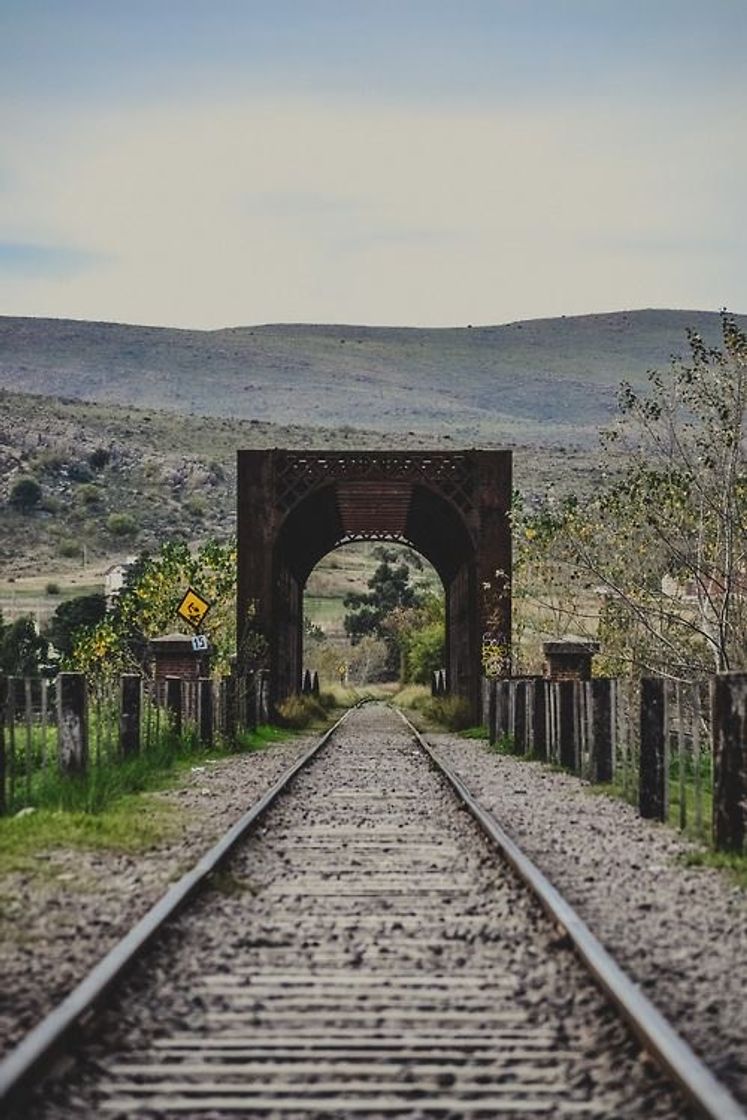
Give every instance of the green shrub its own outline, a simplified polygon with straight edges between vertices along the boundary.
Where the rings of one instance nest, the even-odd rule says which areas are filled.
[[[48,581],[45,587],[46,595],[60,595],[60,586],[57,582],[53,581]]]
[[[101,488],[94,484],[87,483],[79,486],[76,496],[87,506],[92,506],[101,502],[102,498],[102,493]]]
[[[346,708],[351,707],[358,701],[359,696],[355,689],[347,688],[337,685],[333,685],[328,689],[322,691],[316,699],[323,708],[328,711],[337,708]]]
[[[296,729],[302,729],[308,727],[313,722],[326,720],[326,712],[316,698],[308,695],[294,695],[289,697],[279,705],[277,710],[282,725]]]
[[[94,450],[88,457],[88,462],[91,468],[97,471],[103,469],[109,462],[111,458],[111,453],[107,448],[99,447]]]
[[[107,519],[106,526],[107,530],[114,536],[132,536],[136,534],[138,530],[137,524],[134,518],[128,514],[111,514]]]
[[[69,465],[67,473],[70,480],[79,483],[88,483],[92,481],[93,477],[93,472],[86,462],[74,462]]]
[[[80,556],[81,552],[81,547],[78,542],[70,539],[64,539],[59,542],[58,549],[59,555],[66,558],[71,558]]]
[[[420,685],[407,685],[399,691],[393,699],[393,702],[396,707],[413,710],[423,710],[428,707],[431,701],[431,696],[430,689]]]
[[[198,495],[193,495],[187,500],[185,504],[188,511],[193,517],[201,518],[205,515],[206,509],[206,504],[203,498]]]
[[[11,505],[23,512],[30,510],[40,503],[42,496],[42,489],[37,480],[30,476],[17,479],[11,490],[9,500]]]

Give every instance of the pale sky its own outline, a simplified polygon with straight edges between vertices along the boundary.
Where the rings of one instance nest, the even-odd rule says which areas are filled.
[[[0,314],[94,319],[201,328],[274,322],[321,322],[443,326],[644,307],[747,310],[747,0],[226,0],[0,0]]]

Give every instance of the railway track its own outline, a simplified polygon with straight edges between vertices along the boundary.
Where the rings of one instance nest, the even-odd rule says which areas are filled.
[[[424,742],[389,709],[371,705],[353,711],[332,733],[333,745],[305,756],[288,785],[279,784],[172,893],[64,1008],[0,1067],[0,1097],[23,1118],[287,1116],[562,1116],[679,1118],[700,1115],[736,1120],[744,1113],[609,963],[579,922],[461,787],[447,780]],[[63,1040],[69,1049],[61,1072],[32,1089]],[[667,1073],[643,1058],[609,997]],[[126,965],[130,972],[103,1006],[103,993]],[[80,1027],[80,1013],[98,999],[99,1012]],[[495,842],[516,868],[496,859]],[[208,885],[186,905],[204,875]]]

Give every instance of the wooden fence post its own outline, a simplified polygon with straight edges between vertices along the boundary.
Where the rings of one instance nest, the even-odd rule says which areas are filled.
[[[245,689],[247,713],[247,729],[252,731],[256,729],[257,725],[257,675],[255,671],[249,671],[245,678]]]
[[[524,680],[516,681],[515,687],[514,708],[514,749],[521,754],[526,754],[527,750],[527,688],[528,682]]]
[[[4,815],[7,811],[6,782],[6,749],[5,728],[8,682],[4,675],[0,674],[0,815]]]
[[[257,670],[255,678],[256,683],[257,725],[266,724],[270,718],[270,680],[269,669]]]
[[[140,753],[140,732],[142,693],[142,681],[139,674],[122,674],[120,681],[120,703],[119,746],[120,754],[124,758]]]
[[[714,754],[714,806],[713,832],[715,848],[742,853],[747,835],[747,673],[743,672],[718,673],[711,681],[713,750]]]
[[[548,721],[549,681],[545,679],[535,679],[533,683],[532,696],[532,752],[535,757],[543,761],[547,761],[548,755]]]
[[[183,682],[180,677],[172,676],[166,676],[166,708],[170,721],[171,730],[179,737],[182,732]]]
[[[643,677],[641,681],[640,712],[639,812],[641,817],[665,821],[667,814],[667,767],[665,681],[661,678]]]
[[[238,724],[238,679],[234,670],[224,678],[224,734],[227,740],[233,741],[236,736]]]
[[[214,719],[213,684],[211,678],[200,677],[198,681],[198,703],[199,735],[201,743],[208,747],[212,747],[214,740]]]
[[[490,679],[487,682],[488,689],[487,700],[487,728],[489,741],[491,745],[495,745],[497,738],[497,681]]]
[[[510,680],[503,678],[496,682],[496,741],[509,735],[510,708]]]
[[[595,783],[611,783],[614,776],[612,723],[613,719],[612,706],[612,681],[608,678],[592,678],[591,685],[592,730],[591,755],[591,781]]]
[[[84,673],[62,672],[57,677],[58,734],[58,759],[61,772],[69,774],[83,774],[87,771],[88,757],[87,687]]]
[[[575,715],[576,711],[576,687],[579,682],[572,680],[562,680],[557,682],[558,708],[558,736],[559,764],[572,771],[577,770],[577,744],[576,739],[577,731]]]

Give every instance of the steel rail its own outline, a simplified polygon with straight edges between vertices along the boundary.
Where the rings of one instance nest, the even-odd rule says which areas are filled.
[[[158,934],[165,925],[205,882],[288,786],[297,773],[326,745],[353,709],[349,709],[303,755],[284,772],[274,785],[243,814],[208,852],[154,904],[128,933],[105,955],[56,1008],[31,1030],[0,1064],[0,1104],[7,1104],[22,1093],[30,1081],[61,1049],[81,1021],[99,1002]]]
[[[585,964],[607,997],[623,1017],[644,1048],[677,1086],[690,1104],[708,1120],[747,1120],[747,1113],[611,956],[573,908],[500,825],[493,815],[481,806],[463,781],[398,708],[402,719],[437,771],[443,775],[480,826],[498,848],[502,856],[537,897],[544,910],[567,934],[577,954]]]

